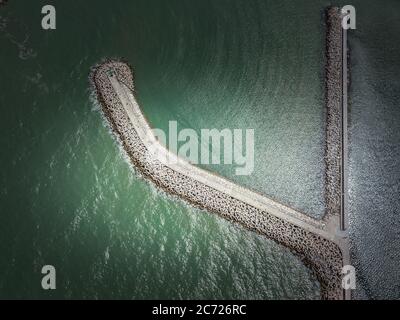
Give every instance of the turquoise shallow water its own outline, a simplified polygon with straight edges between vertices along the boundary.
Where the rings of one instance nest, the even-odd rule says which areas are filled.
[[[125,160],[90,100],[87,78],[91,66],[105,57],[124,57],[134,66],[138,98],[145,113],[154,127],[166,129],[170,120],[177,120],[180,128],[254,128],[256,137],[255,172],[249,177],[232,176],[232,167],[211,165],[207,168],[315,216],[323,214],[323,47],[322,8],[330,3],[315,0],[296,8],[294,1],[135,1],[111,3],[107,1],[66,2],[53,0],[57,10],[57,31],[44,32],[40,27],[42,1],[12,1],[0,11],[0,85],[1,127],[0,252],[0,298],[256,298],[313,299],[319,296],[319,284],[299,259],[277,244],[215,216],[190,207],[178,200],[163,194],[136,176]],[[396,3],[388,0],[387,7],[360,1],[358,29],[350,39],[353,51],[351,129],[352,146],[350,164],[352,253],[360,275],[360,297],[396,297],[398,293],[398,227],[398,171],[393,164],[399,140],[395,132],[398,113],[396,94],[398,90],[396,32]],[[57,270],[57,291],[46,292],[40,288],[40,269],[45,264],[53,264]],[[380,30],[393,26],[383,38]],[[379,235],[381,246],[371,244]],[[371,163],[375,173],[371,184]],[[382,57],[382,47],[389,48]],[[371,189],[378,196],[369,197]]]

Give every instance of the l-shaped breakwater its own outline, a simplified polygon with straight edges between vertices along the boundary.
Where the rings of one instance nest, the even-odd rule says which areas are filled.
[[[348,264],[348,248],[347,237],[339,231],[339,213],[332,209],[327,210],[328,213],[323,220],[316,220],[294,209],[276,202],[258,193],[240,186],[218,175],[199,168],[173,154],[158,142],[139,106],[134,94],[133,72],[128,63],[116,60],[107,60],[93,68],[90,79],[102,112],[115,135],[132,163],[141,174],[166,192],[176,195],[194,205],[211,212],[216,213],[247,228],[260,233],[292,250],[310,267],[320,281],[322,299],[344,299],[341,283],[341,272],[343,264]],[[342,38],[341,34],[337,34],[338,11],[331,9],[327,14],[327,69],[326,76],[327,93],[332,93],[332,99],[337,96],[333,93],[341,95],[341,85],[336,83],[336,69],[336,52],[341,56]],[[328,134],[331,130],[335,133],[341,129],[335,127],[337,118],[330,119],[328,115],[337,113],[328,111],[327,144],[336,137]],[[331,171],[327,170],[327,182],[332,181],[336,182],[336,178],[340,171],[340,165]],[[327,94],[327,108],[340,108],[334,100],[331,104],[330,95]],[[333,152],[332,164],[336,162],[338,154]],[[330,157],[329,148],[327,145],[327,157]],[[329,175],[334,175],[334,179],[329,179]]]

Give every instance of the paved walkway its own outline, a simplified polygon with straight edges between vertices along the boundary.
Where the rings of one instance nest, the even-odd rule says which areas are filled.
[[[340,222],[337,217],[333,217],[328,221],[314,219],[301,212],[295,210],[253,191],[240,186],[232,182],[227,179],[191,164],[185,160],[172,153],[157,141],[134,96],[130,89],[125,85],[119,81],[114,76],[110,75],[109,79],[116,93],[131,121],[135,130],[147,149],[151,151],[156,158],[169,168],[223,193],[227,194],[234,198],[261,210],[267,212],[288,222],[336,243],[343,251],[343,253],[347,252],[347,240],[340,231]]]

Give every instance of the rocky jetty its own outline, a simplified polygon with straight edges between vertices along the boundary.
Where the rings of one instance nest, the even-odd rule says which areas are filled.
[[[190,174],[185,175],[156,158],[142,137],[142,132],[150,129],[139,109],[129,113],[127,107],[138,108],[137,102],[134,96],[134,83],[132,70],[128,63],[117,60],[106,60],[93,68],[90,77],[91,86],[107,122],[134,166],[143,176],[168,193],[175,195],[196,206],[221,216],[259,233],[283,245],[299,256],[310,269],[314,272],[321,284],[321,294],[323,299],[343,299],[343,292],[341,285],[341,273],[343,262],[342,246],[338,243],[336,234],[312,232],[305,225],[293,223],[293,219],[288,219],[258,208],[233,196],[228,190],[224,192],[213,188],[211,184],[194,179]],[[342,67],[338,58],[341,54],[340,36],[335,34],[340,31],[331,22],[335,14],[328,13],[328,28],[333,29],[327,33],[327,77],[333,77],[327,80],[327,95],[328,117],[330,124],[327,129],[327,144],[336,143],[340,132],[337,131],[338,113],[337,109],[341,91],[338,73]],[[330,178],[328,187],[331,211],[336,208],[337,190],[330,189],[337,186],[336,173],[339,165],[336,161],[339,150],[335,147],[327,147],[329,168],[327,174]],[[122,96],[115,87],[116,82],[123,90],[128,90],[131,94]],[[125,99],[131,100],[129,106],[121,101]]]
[[[325,219],[331,216],[339,217],[340,212],[341,194],[341,164],[342,150],[341,146],[342,128],[341,130],[342,114],[341,104],[342,102],[342,37],[341,14],[339,8],[333,7],[326,10],[326,53],[325,88],[326,120],[326,138],[325,161],[326,162],[325,187],[326,214]]]

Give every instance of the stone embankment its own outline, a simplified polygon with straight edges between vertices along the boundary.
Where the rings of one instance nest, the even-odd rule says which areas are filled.
[[[194,166],[180,158],[175,161],[164,161],[176,157],[158,143],[134,96],[133,71],[127,63],[115,60],[108,60],[94,67],[90,76],[92,88],[106,120],[135,168],[146,178],[168,193],[175,195],[196,206],[240,224],[265,236],[287,247],[300,257],[316,275],[321,284],[322,299],[340,299],[344,298],[341,286],[341,272],[344,261],[348,258],[347,239],[338,230],[338,223],[334,215],[322,221],[313,219],[302,213],[269,199],[262,195],[239,186],[220,176]],[[332,101],[327,101],[327,106],[336,108],[336,95],[335,86],[341,84],[336,82],[335,66],[337,62],[335,53],[340,54],[340,49],[330,48],[339,44],[328,31],[327,38],[328,54],[327,77],[333,76],[332,80],[327,79],[327,100],[331,97]],[[340,134],[334,126],[337,122],[335,111],[328,111],[331,123],[327,129],[327,143],[336,142],[336,134]],[[329,163],[327,177],[333,172],[334,177],[337,169],[335,160]],[[337,159],[336,148],[328,149],[328,157],[332,154],[333,159]],[[336,191],[332,190],[332,201],[336,201]],[[336,186],[336,180],[332,178],[331,187]],[[336,208],[336,204],[331,204],[331,208]]]
[[[324,220],[333,216],[339,219],[341,200],[341,162],[342,150],[341,146],[342,132],[341,128],[342,118],[342,112],[341,108],[342,98],[342,30],[340,13],[338,8],[333,7],[326,10],[326,22],[327,26],[326,33],[326,59],[325,82],[325,100],[327,117],[326,118],[326,148],[325,152],[326,172],[325,176],[326,180],[325,187],[326,213]]]

